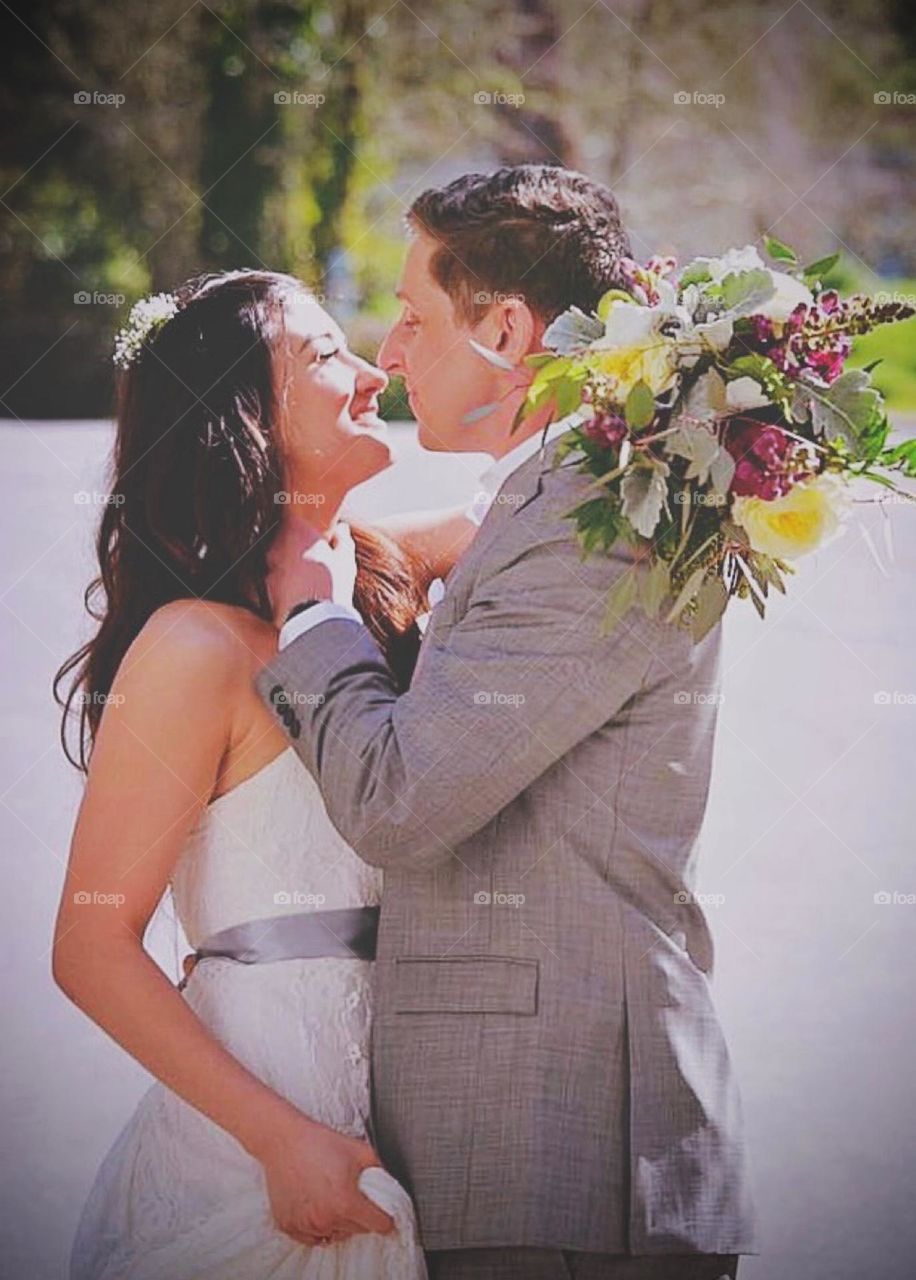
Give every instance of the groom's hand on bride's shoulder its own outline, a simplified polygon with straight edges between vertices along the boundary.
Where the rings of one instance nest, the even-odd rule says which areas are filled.
[[[278,1228],[301,1243],[312,1246],[324,1243],[336,1243],[358,1233],[376,1232],[386,1234],[394,1230],[394,1221],[359,1190],[358,1179],[364,1169],[382,1165],[377,1155],[369,1143],[339,1133],[303,1116],[286,1127],[280,1136],[268,1140],[259,1158],[265,1172],[272,1213]]]

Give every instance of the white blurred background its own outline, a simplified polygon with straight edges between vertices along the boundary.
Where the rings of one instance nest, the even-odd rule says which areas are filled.
[[[891,578],[880,576],[857,524],[868,530],[885,560],[884,513],[864,506],[847,534],[801,567],[787,600],[775,602],[766,625],[739,601],[727,621],[722,708],[714,778],[701,858],[700,891],[725,898],[707,909],[718,947],[714,991],[740,1079],[761,1217],[762,1255],[741,1262],[741,1280],[905,1280],[916,1252],[914,1141],[916,1058],[912,977],[916,963],[916,876],[913,865],[916,818],[916,667],[913,657],[916,508],[889,507],[896,551]],[[92,570],[92,531],[100,509],[74,495],[103,492],[108,424],[0,424],[7,499],[2,508],[2,739],[0,829],[5,862],[0,927],[5,1051],[1,1084],[5,1156],[0,1274],[7,1280],[61,1280],[75,1222],[99,1161],[149,1082],[147,1074],[65,1000],[49,978],[51,931],[80,784],[57,745],[58,717],[49,693],[50,675],[86,631],[80,593]],[[354,506],[365,515],[461,501],[474,492],[484,457],[422,454],[409,426],[396,426],[398,464],[356,492]],[[175,978],[183,947],[164,912],[153,926],[153,954]],[[880,892],[911,898],[876,904]]]

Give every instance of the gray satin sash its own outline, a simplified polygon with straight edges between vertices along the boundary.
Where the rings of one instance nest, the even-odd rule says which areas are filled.
[[[232,959],[244,964],[268,963],[288,959],[335,957],[368,960],[375,958],[377,932],[380,908],[376,905],[305,912],[250,921],[218,932],[208,937],[194,954],[198,960],[215,957]],[[183,989],[186,978],[178,986]]]

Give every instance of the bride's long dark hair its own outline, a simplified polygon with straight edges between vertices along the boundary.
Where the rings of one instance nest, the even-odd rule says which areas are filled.
[[[174,292],[179,311],[146,338],[119,380],[116,434],[110,488],[97,537],[99,572],[85,591],[86,608],[99,625],[94,636],[62,665],[54,680],[55,699],[63,709],[61,741],[70,761],[85,772],[107,695],[126,651],[151,615],[161,606],[176,599],[197,598],[245,607],[267,621],[273,616],[267,590],[267,557],[284,508],[276,501],[284,486],[273,355],[284,329],[285,304],[305,287],[291,275],[246,270],[196,277]],[[402,690],[408,685],[419,639],[414,619],[425,605],[418,569],[395,543],[379,531],[351,524],[358,569],[354,601],[386,654]],[[68,725],[78,706],[76,753],[70,750]]]

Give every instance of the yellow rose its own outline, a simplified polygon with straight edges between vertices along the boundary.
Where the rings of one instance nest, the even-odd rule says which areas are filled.
[[[824,476],[796,485],[783,497],[768,501],[755,497],[737,497],[733,503],[733,518],[747,532],[752,549],[775,558],[792,559],[818,548],[841,530],[841,519],[846,507],[846,496],[842,484],[833,477]]]
[[[641,381],[645,382],[656,397],[670,387],[678,374],[672,358],[673,344],[666,339],[651,337],[643,344],[593,351],[589,355],[589,366],[615,380],[618,399],[623,403],[635,385]]]

